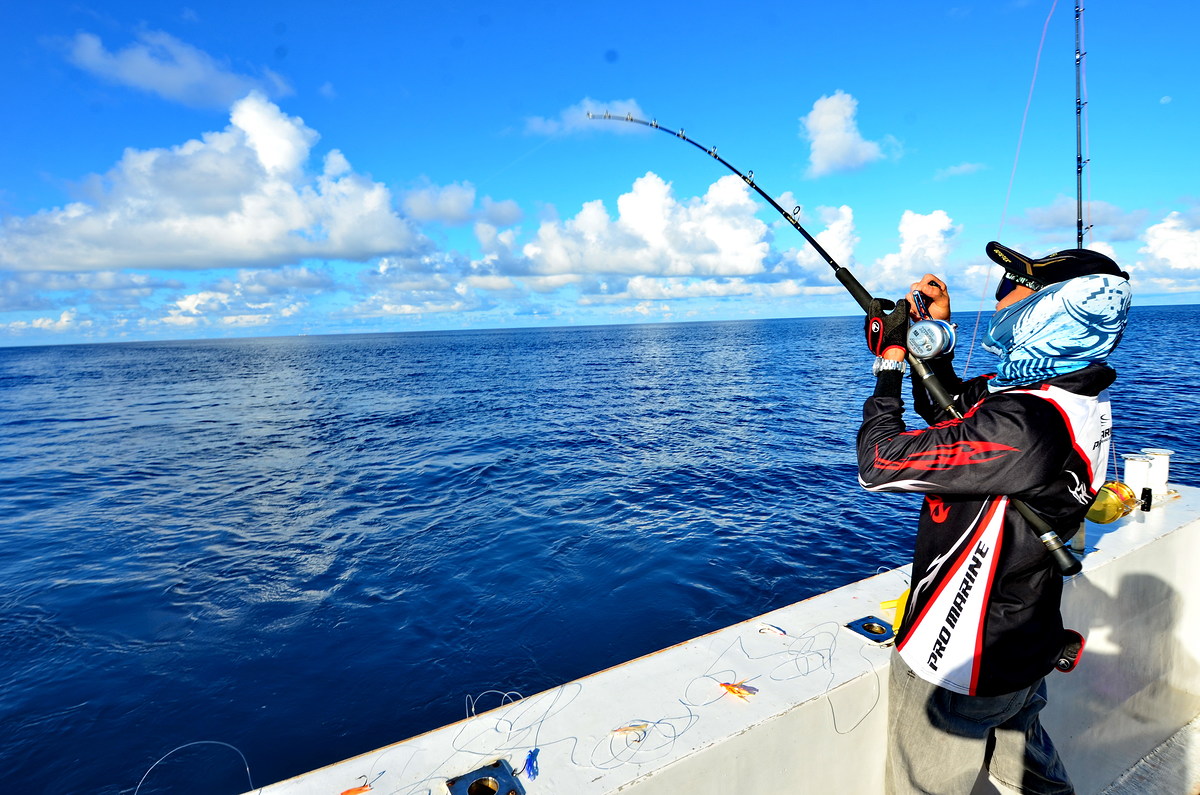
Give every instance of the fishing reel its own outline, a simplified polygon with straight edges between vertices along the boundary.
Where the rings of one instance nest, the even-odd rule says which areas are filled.
[[[909,351],[920,360],[930,359],[952,352],[956,341],[955,325],[942,320],[932,319],[926,298],[920,291],[914,290],[912,294],[913,304],[920,319],[910,325],[908,332],[907,345]]]
[[[1100,524],[1107,524],[1129,515],[1134,509],[1143,505],[1129,485],[1119,481],[1108,481],[1100,488],[1086,516],[1088,520]]]

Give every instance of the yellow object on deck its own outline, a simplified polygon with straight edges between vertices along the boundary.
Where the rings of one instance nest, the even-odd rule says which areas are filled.
[[[1104,524],[1110,523],[1127,515],[1141,503],[1130,487],[1120,481],[1109,481],[1101,487],[1092,505],[1087,514],[1087,519],[1095,523]]]
[[[909,589],[905,589],[901,596],[896,599],[881,602],[880,606],[882,610],[895,609],[895,616],[893,620],[893,631],[898,633],[900,627],[903,619],[905,608],[909,594]]]

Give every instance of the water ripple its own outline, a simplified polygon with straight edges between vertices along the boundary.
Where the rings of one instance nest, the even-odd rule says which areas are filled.
[[[461,717],[462,696],[496,687],[530,693],[899,564],[908,556],[917,498],[866,494],[858,490],[852,444],[869,383],[859,320],[840,319],[0,349],[0,678],[0,753],[11,790],[127,792],[152,762],[177,745],[210,738],[231,742],[248,755],[256,781],[277,780]],[[1197,412],[1188,353],[1161,340],[1184,339],[1198,317],[1193,307],[1135,311],[1135,321],[1117,358],[1119,444],[1175,448],[1177,481],[1200,479],[1198,443],[1175,430]],[[239,765],[200,749],[177,760],[179,775],[231,773],[204,791],[235,791],[245,783]],[[142,791],[167,791],[170,774]]]

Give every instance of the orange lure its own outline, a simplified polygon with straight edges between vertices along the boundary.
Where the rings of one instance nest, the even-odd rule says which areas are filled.
[[[745,684],[745,680],[734,683],[719,683],[727,692],[746,701],[748,696],[758,693],[758,688]]]

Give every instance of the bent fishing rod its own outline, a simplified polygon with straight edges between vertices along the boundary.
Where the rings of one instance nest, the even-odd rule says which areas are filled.
[[[718,154],[716,147],[706,147],[686,136],[684,130],[673,131],[660,125],[656,120],[648,121],[634,117],[630,114],[615,116],[606,111],[602,116],[588,112],[588,118],[623,121],[660,130],[690,144],[716,160],[751,187],[793,227],[832,268],[837,279],[847,290],[864,311],[869,311],[869,306],[873,298],[869,291],[858,281],[848,269],[840,265],[799,222],[796,217],[800,212],[799,205],[791,212],[786,211],[754,181],[754,172],[743,173]],[[954,405],[953,399],[936,378],[926,362],[907,351],[907,359],[912,372],[919,377],[929,393],[939,407],[957,417],[961,418],[961,414]]]
[[[630,114],[614,115],[606,110],[601,116],[588,111],[587,118],[595,120],[611,120],[637,124],[667,133],[691,145],[710,156],[740,178],[785,219],[812,247],[833,270],[835,276],[864,311],[868,311],[873,298],[869,291],[858,281],[848,269],[840,265],[797,220],[801,208],[797,205],[791,213],[785,210],[754,181],[754,171],[743,173],[718,154],[716,147],[706,147],[687,136],[682,128],[677,131],[664,127],[656,120],[646,121]],[[1010,497],[1010,503],[1032,526],[1064,576],[1076,575],[1082,568],[1081,562],[1070,553],[1055,530],[1022,501]],[[947,392],[925,360],[906,350],[906,358],[913,374],[921,379],[921,383],[938,406],[954,418],[962,419],[963,415],[954,403],[954,398]]]

